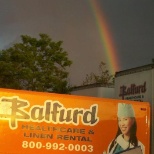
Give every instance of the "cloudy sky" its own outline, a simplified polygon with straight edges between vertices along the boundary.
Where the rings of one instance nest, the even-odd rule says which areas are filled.
[[[136,0],[0,0],[0,50],[7,48],[12,44],[20,41],[20,35],[30,35],[33,37],[37,37],[39,33],[46,33],[55,41],[63,41],[63,47],[68,53],[70,58],[73,62],[70,69],[70,84],[75,85],[81,85],[86,75],[92,72],[97,73],[99,65],[101,61],[105,62],[111,73],[152,63],[152,58],[154,58],[154,1]]]

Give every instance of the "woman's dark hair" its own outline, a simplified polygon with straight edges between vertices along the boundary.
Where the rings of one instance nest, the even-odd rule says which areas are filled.
[[[136,120],[134,117],[134,122],[130,130],[130,136],[129,143],[130,143],[134,146],[138,146],[138,141],[136,136],[137,128]],[[109,152],[110,152],[116,142],[117,141],[115,141],[117,137],[121,134],[122,134],[122,133],[119,127],[118,126],[118,130],[114,139],[111,144],[109,148]]]

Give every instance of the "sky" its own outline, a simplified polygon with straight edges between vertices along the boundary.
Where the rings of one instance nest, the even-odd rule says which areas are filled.
[[[68,57],[73,63],[69,69],[69,84],[78,86],[82,84],[85,79],[86,75],[92,72],[96,74],[98,73],[98,67],[101,61],[105,62],[108,69],[113,76],[116,72],[153,63],[151,62],[154,57],[154,1],[150,0],[149,1],[141,0],[0,0],[0,50],[8,48],[13,44],[21,41],[20,36],[23,35],[29,35],[33,37],[38,37],[39,33],[44,33],[49,35],[53,41],[63,41],[62,48],[68,52]]]

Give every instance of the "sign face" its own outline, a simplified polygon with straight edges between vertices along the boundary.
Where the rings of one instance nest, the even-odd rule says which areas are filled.
[[[147,71],[143,71],[139,72],[137,71],[134,73],[132,73],[128,71],[128,74],[122,75],[120,77],[120,75],[115,78],[115,95],[117,99],[131,100],[143,102],[147,101],[149,102],[153,102],[153,93],[152,95],[153,89],[153,81],[152,74],[151,70],[145,70]]]
[[[126,85],[120,86],[120,90],[119,97],[121,97],[121,99],[133,100],[138,101],[143,101],[144,97],[144,95],[146,91],[147,87],[146,89],[146,82],[144,82],[143,85],[140,85],[132,84],[129,86],[124,86]]]
[[[128,126],[120,128],[120,120],[117,117],[117,111],[119,103],[132,105],[135,113],[135,117],[137,125],[137,130],[136,134],[137,138],[143,145],[145,154],[149,154],[149,124],[150,112],[149,103],[145,102],[136,102],[125,100],[119,100],[99,98],[68,95],[57,94],[36,92],[4,89],[0,89],[0,133],[1,131],[0,140],[0,153],[15,154],[30,154],[34,153],[41,154],[47,153],[62,154],[93,154],[108,153],[108,147],[112,140],[114,139],[119,127],[121,131],[124,135]]]

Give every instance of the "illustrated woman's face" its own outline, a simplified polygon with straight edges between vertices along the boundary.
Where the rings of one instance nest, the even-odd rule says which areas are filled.
[[[129,134],[130,136],[130,130],[134,122],[134,118],[126,117],[120,117],[122,118],[118,118],[118,124],[120,129],[122,133],[123,134],[128,136]]]

